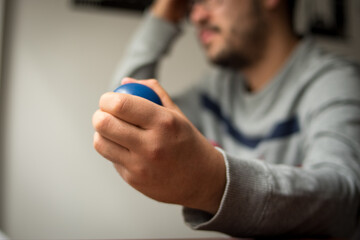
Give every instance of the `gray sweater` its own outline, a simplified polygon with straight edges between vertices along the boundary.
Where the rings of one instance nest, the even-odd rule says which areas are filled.
[[[218,231],[237,237],[280,235],[349,237],[358,223],[360,184],[360,86],[359,69],[351,63],[321,50],[310,39],[304,39],[292,54],[283,68],[261,92],[250,93],[245,90],[243,77],[237,72],[227,69],[214,69],[196,86],[175,101],[188,117],[217,148],[223,154],[227,172],[227,183],[218,212],[214,215],[194,209],[184,208],[183,212],[185,221],[194,229]],[[132,42],[117,72],[113,86],[119,85],[122,78],[128,76],[140,79],[155,78],[158,63],[171,47],[173,41],[180,32],[179,27],[156,18],[148,14]]]

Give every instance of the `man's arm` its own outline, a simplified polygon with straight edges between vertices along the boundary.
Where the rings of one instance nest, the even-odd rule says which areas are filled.
[[[166,93],[155,80],[142,80],[141,83],[150,87],[158,94],[162,101],[163,107],[139,97],[127,94],[113,93],[105,93],[100,100],[100,109],[93,115],[93,125],[96,131],[94,138],[94,147],[100,154],[112,162],[118,172],[127,183],[150,198],[163,202],[177,204],[201,210],[213,215],[217,211],[223,194],[226,180],[225,173],[225,166],[222,154],[209,143],[181,112]],[[140,82],[132,79],[126,79],[126,82]]]
[[[302,151],[303,163],[301,167],[273,164],[259,160],[230,155],[224,152],[227,169],[227,186],[218,212],[214,216],[194,209],[184,209],[185,219],[194,229],[219,231],[235,236],[271,236],[275,235],[290,236],[317,236],[346,237],[351,234],[359,220],[358,214],[359,208],[360,184],[360,89],[359,71],[346,67],[337,69],[331,65],[332,69],[315,81],[304,95],[301,105]]]
[[[135,34],[124,57],[119,65],[113,80],[111,87],[114,88],[120,85],[120,81],[125,77],[131,77],[137,79],[145,79],[156,78],[157,67],[159,62],[169,50],[177,36],[181,33],[180,26],[180,21],[185,17],[187,8],[187,1],[181,0],[159,0],[154,2],[140,27]]]

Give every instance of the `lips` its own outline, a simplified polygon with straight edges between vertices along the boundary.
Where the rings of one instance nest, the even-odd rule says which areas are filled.
[[[208,30],[202,30],[201,32],[200,30],[199,37],[201,41],[204,45],[208,45],[214,37],[215,34],[214,31]]]
[[[217,28],[213,27],[204,27],[199,30],[199,38],[202,44],[206,45],[205,46],[210,44],[211,42],[216,36],[219,32],[219,30]]]

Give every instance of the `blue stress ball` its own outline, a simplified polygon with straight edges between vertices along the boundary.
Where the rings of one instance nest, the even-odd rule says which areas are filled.
[[[162,103],[158,95],[150,88],[144,85],[136,83],[129,83],[120,86],[114,90],[114,92],[121,93],[129,94],[141,97],[151,101],[157,104],[162,106]]]

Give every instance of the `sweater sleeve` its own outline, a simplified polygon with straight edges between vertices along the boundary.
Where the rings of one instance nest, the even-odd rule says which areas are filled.
[[[277,235],[286,236],[314,236],[347,237],[354,231],[359,217],[360,169],[360,82],[358,69],[350,68],[335,68],[322,75],[311,85],[303,98],[301,110],[302,120],[302,131],[304,136],[303,147],[303,163],[301,168],[292,166],[271,164],[255,159],[247,159],[240,156],[232,156],[220,149],[225,159],[227,172],[227,183],[220,206],[217,213],[213,215],[194,209],[184,208],[183,213],[186,222],[194,229],[219,231],[237,237],[271,236]]]
[[[120,85],[120,81],[125,77],[132,77],[138,79],[145,79],[156,78],[156,73],[158,62],[168,51],[177,36],[181,33],[180,26],[171,23],[153,16],[151,12],[147,12],[143,21],[139,28],[136,32],[125,54],[116,71],[110,87],[115,88]]]

